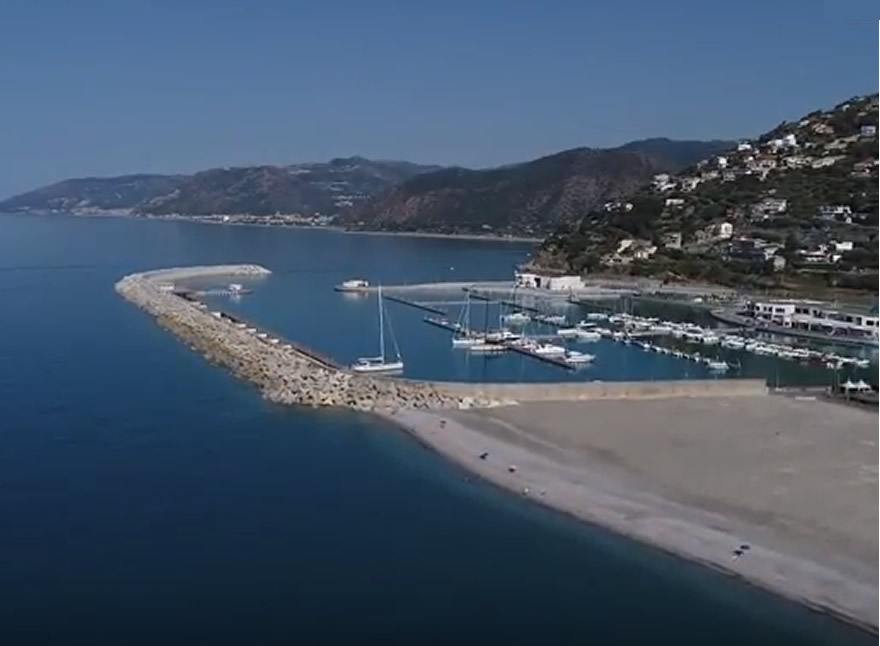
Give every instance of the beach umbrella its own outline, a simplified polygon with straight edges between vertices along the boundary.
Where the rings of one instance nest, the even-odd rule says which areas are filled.
[[[864,391],[871,390],[871,386],[862,379],[854,384],[855,389],[860,391]]]
[[[842,384],[841,388],[848,391],[848,390],[852,390],[856,388],[856,384],[850,379],[846,379],[848,380]]]

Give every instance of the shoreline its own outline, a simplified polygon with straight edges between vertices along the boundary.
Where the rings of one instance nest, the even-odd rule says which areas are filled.
[[[739,533],[723,527],[727,521],[697,506],[683,505],[654,491],[622,471],[604,468],[597,462],[588,474],[580,473],[585,481],[575,500],[571,491],[561,491],[564,479],[579,470],[571,464],[549,459],[537,451],[525,449],[490,436],[448,412],[402,410],[387,413],[375,412],[377,417],[411,436],[426,448],[486,483],[589,526],[594,526],[733,578],[874,635],[878,634],[876,615],[870,618],[846,604],[827,598],[818,587],[829,583],[840,586],[840,592],[857,596],[863,592],[861,583],[850,582],[822,563],[799,554],[789,554],[775,537],[745,525]],[[730,559],[730,548],[744,542],[746,535],[751,548],[747,558]],[[792,581],[779,572],[793,569],[801,576]],[[866,607],[869,614],[876,608],[876,599]],[[479,457],[481,451],[489,452],[490,458],[483,460]],[[515,473],[507,470],[513,463],[517,467]]]
[[[181,222],[209,225],[283,229],[299,229],[336,232],[346,234],[397,237],[450,239],[494,242],[539,244],[544,241],[544,237],[514,236],[502,236],[486,234],[450,234],[431,232],[409,232],[351,229],[336,225],[326,225],[320,226],[304,224],[264,224],[257,222],[226,222],[197,219],[202,216],[180,216],[140,215],[121,213],[56,213],[36,212],[16,212],[7,214],[21,216],[36,215],[57,216],[77,218],[121,218],[135,220],[157,220]]]

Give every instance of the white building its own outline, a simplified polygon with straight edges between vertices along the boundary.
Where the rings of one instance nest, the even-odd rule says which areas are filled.
[[[732,237],[733,233],[733,225],[729,222],[721,222],[717,227],[716,231],[716,235],[718,238],[725,239]]]
[[[755,318],[788,328],[805,330],[869,340],[876,342],[878,338],[878,317],[876,311],[841,310],[822,302],[805,300],[780,300],[776,301],[758,301],[750,302],[747,308],[747,313]]]
[[[688,192],[692,191],[699,185],[701,181],[701,177],[684,177],[680,179],[681,189]]]
[[[737,145],[737,151],[740,152],[744,152],[752,150],[752,145],[748,142],[742,142]]]
[[[552,291],[566,291],[582,289],[584,286],[584,280],[579,276],[572,275],[556,276],[543,275],[537,273],[515,272],[515,285],[519,288],[523,288],[546,289]]]
[[[837,252],[841,252],[841,253],[853,250],[853,241],[831,241],[831,244]]]
[[[782,146],[785,147],[794,147],[798,146],[797,141],[795,134],[787,134],[781,138]]]
[[[716,163],[718,168],[722,169],[726,168],[728,164],[728,160],[727,157],[723,156],[718,156],[716,159]]]
[[[683,198],[666,198],[665,203],[665,207],[675,207],[684,205],[685,201]]]
[[[631,238],[627,238],[619,241],[616,253],[620,254],[632,247],[635,242],[635,240]]]
[[[860,129],[860,136],[868,138],[873,137],[877,135],[877,127],[873,125],[863,125]]]

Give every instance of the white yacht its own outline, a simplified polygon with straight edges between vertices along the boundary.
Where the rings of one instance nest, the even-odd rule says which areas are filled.
[[[364,357],[358,358],[356,363],[351,366],[352,371],[360,373],[386,373],[401,372],[405,365],[401,359],[399,349],[392,333],[392,339],[395,349],[395,356],[393,361],[389,361],[386,356],[385,339],[385,323],[384,308],[381,285],[378,289],[379,344],[380,355],[373,357]]]
[[[529,349],[535,354],[545,356],[561,356],[566,354],[566,349],[565,347],[553,344],[546,343],[544,344],[538,344]]]
[[[595,358],[595,356],[590,354],[576,351],[568,351],[565,355],[564,360],[569,364],[583,364],[592,362]]]
[[[504,322],[511,325],[526,325],[531,321],[531,317],[527,314],[523,312],[516,312],[509,314],[502,316],[503,323]]]
[[[485,340],[491,342],[498,343],[514,341],[520,339],[521,335],[513,332],[507,329],[502,329],[498,331],[486,334]]]

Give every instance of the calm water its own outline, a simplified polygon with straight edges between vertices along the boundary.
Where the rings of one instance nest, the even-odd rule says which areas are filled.
[[[251,317],[346,360],[372,350],[373,301],[346,300],[328,288],[351,275],[389,282],[506,277],[528,247],[461,241],[350,236],[324,232],[212,227],[181,223],[2,216],[0,220],[0,628],[4,644],[210,643],[215,644],[316,643],[555,643],[868,644],[874,638],[733,581],[553,514],[468,479],[403,434],[354,413],[287,410],[263,402],[251,388],[206,363],[113,293],[112,283],[124,273],[162,265],[257,261],[277,272],[256,293],[236,304]],[[392,319],[413,374],[444,378],[502,378],[504,360],[471,362],[448,351],[448,336],[421,323],[421,314],[395,306]],[[679,363],[640,363],[636,352],[611,344],[597,348],[596,379],[681,375]],[[514,360],[510,367],[537,380],[559,376],[555,369]]]

